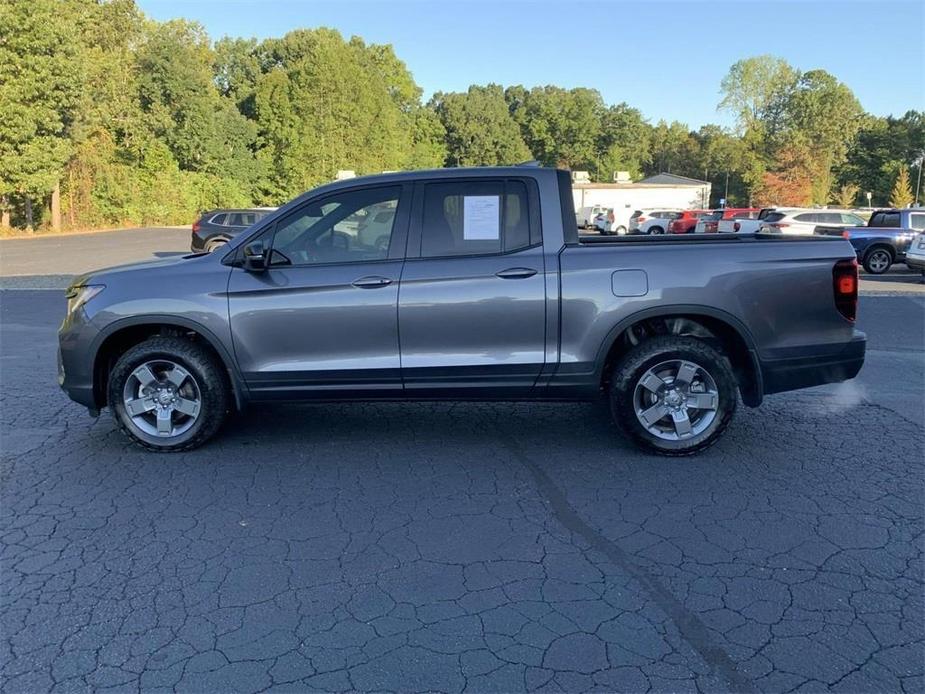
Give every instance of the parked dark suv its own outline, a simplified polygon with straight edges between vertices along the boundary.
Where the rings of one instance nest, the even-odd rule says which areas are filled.
[[[277,208],[251,208],[249,209],[216,209],[205,212],[200,217],[192,226],[191,248],[192,252],[214,251],[220,247]]]

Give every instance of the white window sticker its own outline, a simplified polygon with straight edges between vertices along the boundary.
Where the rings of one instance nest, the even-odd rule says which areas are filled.
[[[463,236],[465,240],[500,240],[500,196],[464,196],[464,203]]]

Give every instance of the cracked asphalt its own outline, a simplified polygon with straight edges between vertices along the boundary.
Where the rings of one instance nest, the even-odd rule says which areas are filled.
[[[619,437],[598,405],[458,404],[319,405],[256,407],[234,418],[214,442],[197,451],[171,456],[150,455],[127,444],[107,415],[95,421],[58,391],[55,379],[55,333],[65,306],[59,291],[2,291],[0,295],[0,475],[0,687],[4,692],[173,690],[187,692],[330,691],[770,691],[921,692],[923,688],[923,577],[925,299],[909,297],[862,297],[860,327],[870,332],[870,356],[861,377],[850,384],[770,397],[758,411],[741,408],[725,439],[693,460],[666,460],[641,454]]]

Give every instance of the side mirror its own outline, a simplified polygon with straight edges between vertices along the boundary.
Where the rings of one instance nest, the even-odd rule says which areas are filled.
[[[245,269],[250,272],[264,272],[267,268],[267,263],[266,250],[262,240],[258,240],[245,245],[243,249],[243,265]]]

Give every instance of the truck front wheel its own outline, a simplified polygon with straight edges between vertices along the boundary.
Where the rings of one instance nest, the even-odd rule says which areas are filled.
[[[720,438],[733,416],[737,403],[736,381],[728,359],[711,346],[696,338],[680,336],[661,336],[644,341],[628,352],[614,367],[610,381],[609,397],[612,416],[617,427],[643,449],[666,456],[681,456],[694,454],[710,446]]]
[[[120,429],[139,445],[152,451],[165,452],[189,450],[202,444],[216,433],[225,419],[230,403],[230,394],[226,376],[217,358],[199,344],[182,337],[154,336],[131,348],[118,359],[109,377],[108,401],[115,420]]]

